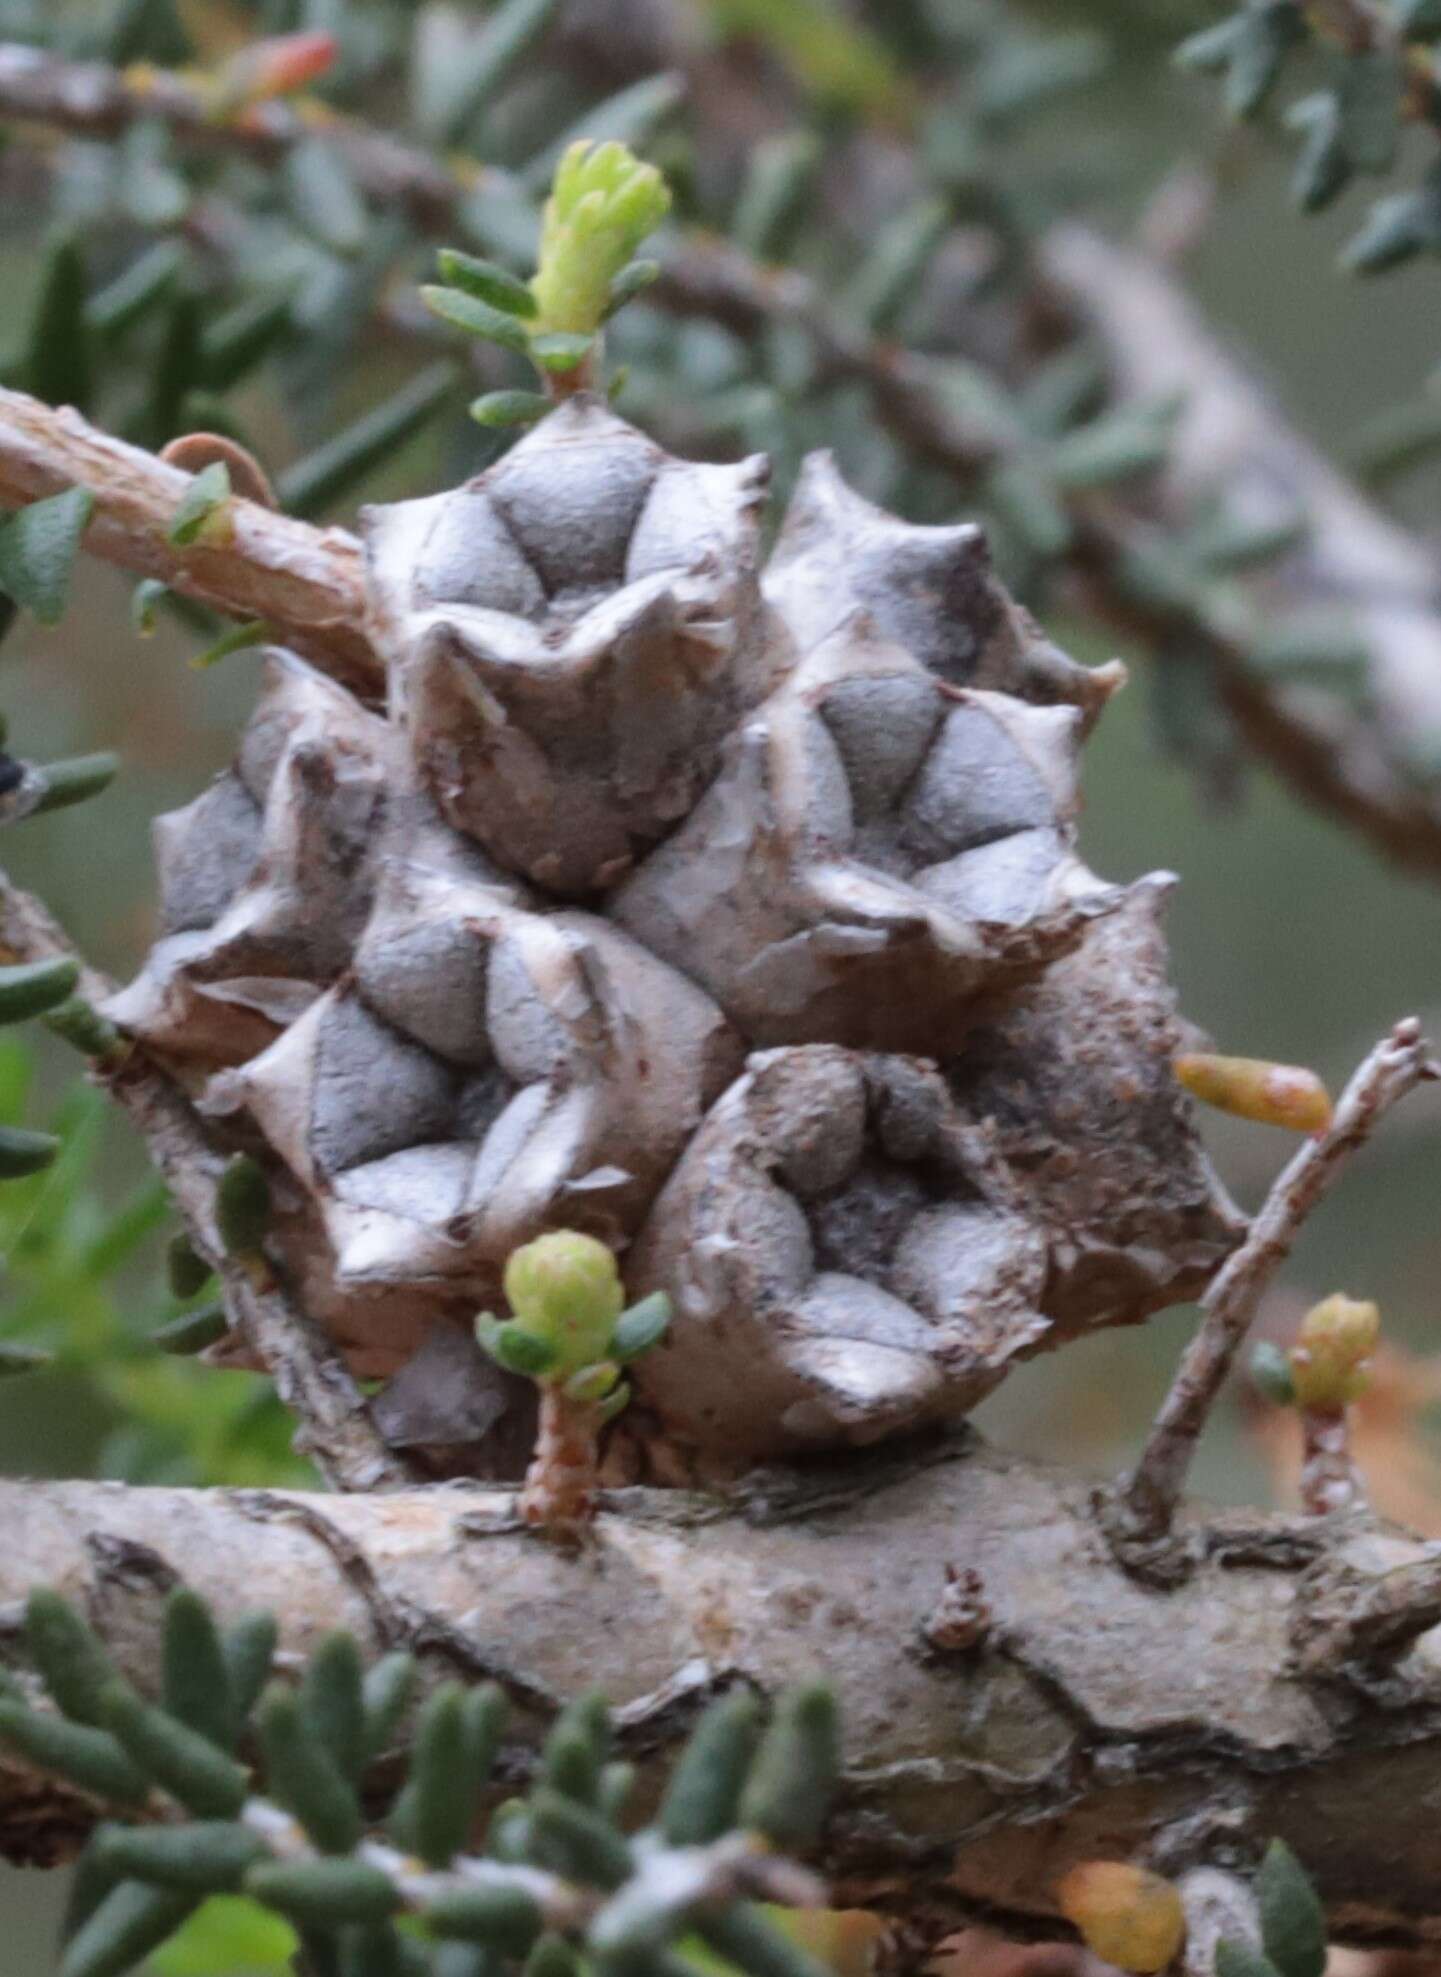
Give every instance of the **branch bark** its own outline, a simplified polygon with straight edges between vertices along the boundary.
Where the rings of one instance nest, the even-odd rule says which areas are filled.
[[[217,1269],[230,1319],[301,1424],[295,1442],[332,1486],[345,1491],[396,1487],[413,1479],[403,1462],[388,1448],[371,1419],[365,1397],[320,1326],[291,1301],[280,1285],[259,1286],[242,1261],[227,1256],[214,1222],[216,1187],[225,1163],[180,1087],[137,1046],[113,1067],[92,1067],[92,1077],[119,1105],[142,1136],[197,1249]],[[0,956],[10,962],[30,962],[76,951],[46,908],[0,873]],[[79,992],[92,1001],[102,1001],[115,987],[102,973],[84,967]]]
[[[1198,1439],[1268,1284],[1289,1254],[1304,1223],[1386,1112],[1419,1084],[1441,1076],[1418,1021],[1408,1017],[1377,1045],[1352,1077],[1326,1130],[1308,1138],[1274,1183],[1247,1236],[1215,1276],[1201,1301],[1202,1321],[1189,1344],[1134,1469],[1117,1491],[1117,1534],[1147,1546],[1165,1537],[1170,1529]]]
[[[1363,717],[1336,697],[1267,683],[1224,638],[1209,642],[1225,703],[1248,742],[1309,801],[1351,824],[1401,863],[1434,873],[1441,869],[1441,790],[1405,768],[1420,742],[1441,743],[1441,672],[1435,661],[1441,630],[1441,573],[1433,550],[1380,511],[1293,427],[1271,396],[1156,261],[1075,225],[1054,230],[1043,245],[1042,269],[1065,303],[1099,338],[1122,399],[1183,398],[1185,406],[1168,459],[1164,496],[1177,511],[1222,489],[1238,511],[1259,522],[1304,512],[1308,537],[1263,584],[1279,602],[1336,614],[1353,623],[1368,652],[1368,699],[1374,712]]]
[[[338,1623],[353,1626],[371,1654],[408,1642],[435,1672],[498,1679],[511,1693],[521,1765],[564,1697],[600,1684],[621,1704],[622,1741],[644,1766],[665,1757],[710,1689],[741,1680],[769,1690],[821,1668],[837,1682],[846,1712],[847,1786],[819,1859],[839,1902],[891,1907],[943,1929],[976,1915],[1034,1934],[1062,1934],[1050,1894],[1057,1877],[1082,1858],[1139,1856],[1178,1876],[1209,1861],[1246,1862],[1275,1834],[1292,1842],[1320,1883],[1337,1936],[1411,1943],[1441,1939],[1441,1904],[1430,1828],[1414,1811],[1441,1787],[1441,1691],[1435,1634],[1416,1644],[1384,1698],[1351,1684],[1344,1655],[1315,1680],[1290,1666],[1292,1624],[1328,1573],[1359,1613],[1390,1564],[1424,1558],[1424,1547],[1369,1525],[1220,1518],[1195,1533],[1203,1564],[1184,1588],[1162,1595],[1136,1584],[1111,1558],[1084,1479],[998,1454],[966,1432],[927,1447],[857,1456],[798,1475],[760,1474],[729,1504],[680,1492],[624,1491],[607,1500],[592,1549],[570,1557],[522,1531],[512,1496],[451,1490],[325,1500],[280,1493],[129,1490],[87,1483],[0,1483],[0,1515],[12,1539],[0,1557],[0,1615],[42,1582],[85,1604],[124,1665],[143,1682],[155,1672],[157,1590],[179,1573],[229,1617],[262,1601],[278,1609],[286,1645],[301,1650]],[[57,1859],[80,1837],[85,1809],[31,1776],[0,1770],[0,1845],[13,1859]],[[927,1649],[919,1632],[956,1560],[982,1575],[993,1624],[982,1644],[953,1657]]]
[[[192,475],[96,429],[71,408],[54,409],[19,391],[0,390],[0,507],[17,507],[76,485],[90,489],[97,501],[85,545],[104,559],[138,575],[157,577],[183,594],[242,619],[263,619],[275,624],[285,641],[321,669],[372,700],[381,690],[383,670],[365,635],[361,551],[358,541],[343,529],[315,527],[240,498],[232,501],[233,536],[227,543],[176,547],[167,534]]]

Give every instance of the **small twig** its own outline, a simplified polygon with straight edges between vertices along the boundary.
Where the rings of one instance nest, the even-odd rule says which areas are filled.
[[[102,433],[71,409],[55,409],[21,392],[0,389],[0,507],[17,507],[73,486],[84,486],[96,499],[85,546],[133,573],[159,578],[179,592],[242,619],[262,619],[283,627],[287,642],[324,672],[372,698],[380,692],[383,670],[365,634],[361,547],[355,538],[339,528],[318,528],[240,498],[232,502],[233,533],[227,543],[175,546],[169,530],[191,476],[144,450]]]
[[[230,1318],[302,1424],[296,1441],[334,1489],[352,1491],[401,1486],[416,1480],[385,1444],[369,1417],[366,1400],[323,1329],[292,1303],[279,1284],[257,1285],[243,1260],[226,1256],[214,1224],[215,1191],[225,1158],[211,1144],[192,1105],[166,1072],[137,1046],[112,1068],[91,1065],[91,1077],[119,1103],[143,1138],[198,1251],[218,1270]],[[0,873],[0,955],[11,961],[35,961],[59,954],[74,955],[75,949],[43,904]],[[114,986],[101,972],[83,966],[79,990],[89,1001],[103,1000]]]
[[[1269,1282],[1294,1245],[1299,1230],[1386,1111],[1421,1082],[1441,1075],[1416,1018],[1403,1019],[1358,1068],[1338,1103],[1330,1127],[1307,1141],[1275,1182],[1246,1239],[1214,1279],[1202,1301],[1203,1319],[1185,1352],[1171,1388],[1156,1417],[1136,1466],[1119,1486],[1115,1508],[1118,1535],[1145,1545],[1168,1535],[1197,1441]]]

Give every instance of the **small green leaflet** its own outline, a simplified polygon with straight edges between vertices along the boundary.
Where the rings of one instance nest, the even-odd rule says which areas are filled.
[[[206,649],[192,657],[189,663],[193,670],[206,670],[232,653],[272,640],[275,635],[272,625],[263,620],[241,622],[230,628]]]
[[[520,390],[486,393],[473,401],[469,409],[470,416],[482,426],[494,428],[535,423],[551,409],[551,402],[542,394]]]
[[[177,547],[191,546],[200,538],[208,522],[231,496],[231,485],[228,469],[223,461],[216,461],[195,475],[177,507],[168,532],[168,540]]]
[[[1273,1840],[1264,1858],[1255,1886],[1267,1959],[1286,1977],[1323,1977],[1327,1956],[1327,1933],[1325,1916],[1319,1899],[1299,1861],[1283,1841]]]
[[[287,1977],[298,1945],[294,1931],[277,1917],[242,1897],[221,1896],[210,1898],[149,1962],[156,1977],[273,1977]]]
[[[529,347],[528,334],[521,322],[513,315],[459,289],[436,285],[425,285],[419,290],[425,306],[442,320],[470,334],[485,338],[520,354],[526,354]]]
[[[168,587],[160,579],[146,578],[137,584],[131,596],[131,624],[138,637],[151,637],[156,630],[158,609],[168,592]]]
[[[0,586],[19,604],[30,610],[43,625],[58,624],[65,610],[75,557],[94,508],[94,497],[89,490],[77,487],[41,500],[18,511],[0,527]]]

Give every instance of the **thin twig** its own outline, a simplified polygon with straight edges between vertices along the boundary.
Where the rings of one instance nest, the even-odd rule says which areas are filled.
[[[1275,1182],[1244,1243],[1229,1258],[1202,1299],[1202,1321],[1184,1353],[1173,1383],[1154,1421],[1138,1462],[1117,1489],[1117,1528],[1128,1538],[1145,1545],[1165,1538],[1171,1526],[1198,1439],[1269,1282],[1290,1251],[1303,1224],[1389,1109],[1421,1082],[1441,1075],[1417,1019],[1400,1021],[1357,1070],[1338,1103],[1330,1127],[1306,1142]]]
[[[297,1443],[333,1488],[350,1491],[404,1486],[415,1479],[384,1443],[369,1416],[367,1401],[324,1331],[290,1300],[279,1283],[258,1287],[242,1261],[227,1256],[213,1221],[216,1187],[225,1157],[212,1145],[188,1099],[165,1071],[136,1046],[114,1065],[91,1066],[91,1076],[118,1103],[141,1134],[196,1247],[217,1270],[232,1323],[273,1380],[280,1398],[301,1420]],[[58,954],[74,955],[76,950],[43,904],[0,872],[0,955],[12,962],[36,961]],[[82,965],[79,992],[91,1001],[102,1001],[114,986],[101,972]]]
[[[365,635],[361,548],[355,537],[337,528],[320,529],[238,497],[229,505],[233,526],[227,541],[178,547],[168,539],[175,512],[192,479],[185,471],[93,427],[74,409],[55,409],[19,391],[0,390],[0,507],[17,507],[76,485],[87,488],[96,500],[85,544],[96,554],[138,575],[157,577],[188,596],[242,619],[265,619],[283,631],[286,642],[341,683],[372,696],[379,691],[383,670]]]

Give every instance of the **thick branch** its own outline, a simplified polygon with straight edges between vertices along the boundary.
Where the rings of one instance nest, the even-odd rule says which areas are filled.
[[[1302,1226],[1385,1113],[1420,1082],[1441,1076],[1418,1021],[1406,1018],[1370,1054],[1351,1079],[1326,1130],[1308,1139],[1275,1182],[1245,1240],[1216,1275],[1201,1301],[1202,1321],[1185,1351],[1170,1390],[1153,1423],[1139,1461],[1119,1491],[1119,1505],[1127,1534],[1147,1543],[1163,1536],[1170,1528],[1197,1441],[1268,1284],[1290,1252]]]
[[[182,1091],[154,1061],[135,1047],[114,1068],[95,1069],[92,1074],[124,1110],[145,1141],[196,1246],[219,1272],[229,1316],[302,1424],[296,1442],[336,1489],[361,1490],[398,1486],[411,1478],[403,1464],[389,1451],[369,1417],[366,1400],[325,1333],[274,1284],[261,1288],[243,1263],[226,1255],[213,1221],[216,1184],[225,1164]],[[7,961],[32,961],[75,950],[41,903],[15,886],[0,871],[0,953]],[[114,986],[94,969],[83,970],[80,992],[92,1000],[102,1000]]]
[[[233,537],[223,544],[175,546],[168,539],[169,528],[192,476],[141,449],[110,437],[69,409],[56,410],[20,392],[0,389],[0,507],[16,507],[71,486],[84,486],[97,500],[85,543],[94,553],[137,574],[160,578],[178,591],[239,618],[274,622],[288,643],[333,677],[371,696],[379,690],[382,669],[364,634],[361,553],[356,538],[337,528],[320,529],[242,499],[232,501]]]
[[[622,1492],[601,1518],[594,1550],[571,1557],[521,1531],[511,1497],[453,1490],[326,1500],[268,1493],[132,1491],[81,1483],[0,1485],[0,1515],[12,1537],[0,1559],[0,1612],[42,1581],[85,1603],[128,1669],[147,1680],[154,1667],[156,1599],[144,1589],[178,1572],[229,1616],[265,1600],[277,1607],[288,1647],[303,1648],[338,1623],[354,1626],[371,1654],[404,1641],[419,1647],[433,1672],[495,1677],[510,1689],[519,1734],[532,1748],[559,1699],[599,1683],[622,1705],[623,1741],[643,1764],[671,1749],[709,1688],[744,1680],[768,1690],[821,1667],[837,1682],[846,1709],[848,1786],[821,1858],[839,1901],[889,1905],[936,1921],[984,1912],[1038,1932],[1054,1931],[1053,1883],[1080,1858],[1143,1854],[1178,1875],[1210,1858],[1248,1860],[1276,1833],[1293,1843],[1320,1882],[1338,1934],[1415,1942],[1441,1933],[1441,1899],[1429,1826],[1413,1810],[1441,1788],[1441,1697],[1432,1665],[1413,1655],[1416,1685],[1388,1701],[1356,1700],[1332,1676],[1319,1688],[1289,1667],[1291,1620],[1325,1562],[1375,1577],[1378,1539],[1349,1527],[1221,1521],[1197,1542],[1205,1560],[1187,1586],[1163,1596],[1136,1584],[1110,1558],[1082,1479],[1000,1455],[963,1436],[928,1449],[855,1456],[805,1476],[755,1478],[738,1508],[676,1492]],[[72,1799],[0,1771],[0,1841],[14,1858],[56,1857],[76,1839],[83,1815]],[[994,1622],[983,1643],[951,1658],[925,1650],[918,1631],[937,1601],[948,1561],[979,1571]],[[1390,1535],[1387,1557],[1420,1557],[1423,1548]],[[1366,1805],[1366,1819],[1337,1818],[1337,1804]]]

